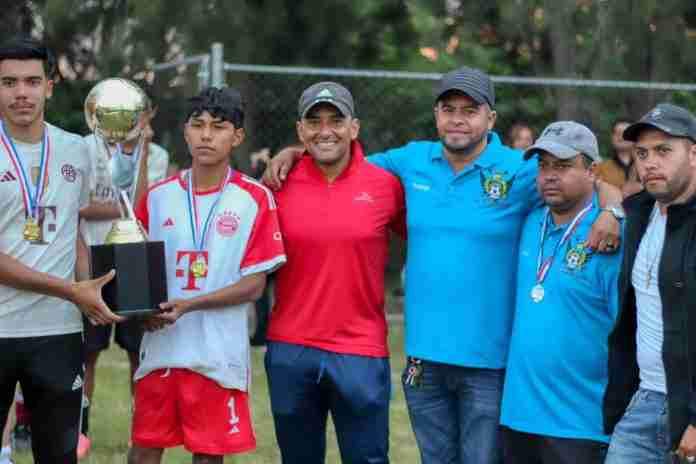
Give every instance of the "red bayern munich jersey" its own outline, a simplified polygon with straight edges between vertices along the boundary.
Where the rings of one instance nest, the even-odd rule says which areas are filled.
[[[267,336],[269,340],[308,346],[338,353],[378,357],[388,356],[386,319],[384,309],[384,277],[388,254],[389,228],[405,237],[405,209],[403,188],[396,177],[366,160],[361,145],[354,141],[351,147],[352,158],[347,169],[332,182],[328,182],[307,153],[290,173],[281,190],[275,194],[288,262],[277,273],[275,300]]]
[[[234,170],[211,219],[204,250],[197,250],[191,235],[187,197],[187,170],[153,186],[141,200],[136,210],[136,216],[149,232],[149,240],[165,242],[168,299],[190,298],[209,293],[238,282],[243,277],[260,272],[271,272],[286,261],[274,200],[270,191],[252,179]],[[215,381],[224,387],[246,391],[249,383],[249,337],[247,327],[247,312],[252,305],[247,303],[238,305],[186,313],[173,324],[152,332],[146,332],[141,345],[140,364],[135,376],[135,381],[155,370],[165,368],[186,368],[197,372]],[[205,221],[218,195],[219,188],[206,191],[196,191],[201,224]],[[207,264],[207,270],[203,276],[196,276],[191,270],[191,263],[202,258]]]

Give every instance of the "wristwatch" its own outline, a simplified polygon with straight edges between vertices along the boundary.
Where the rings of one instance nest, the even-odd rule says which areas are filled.
[[[625,219],[625,212],[622,206],[620,205],[609,205],[601,209],[601,211],[606,211],[612,214],[616,219],[620,221],[624,219]]]

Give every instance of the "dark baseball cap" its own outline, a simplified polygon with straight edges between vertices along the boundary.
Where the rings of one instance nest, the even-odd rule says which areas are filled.
[[[636,142],[641,131],[645,129],[657,129],[669,135],[676,137],[687,137],[696,143],[696,119],[693,114],[684,108],[668,103],[661,103],[646,114],[637,122],[631,125],[624,130],[623,137],[625,140]]]
[[[343,86],[334,82],[327,81],[314,84],[306,89],[302,94],[299,100],[298,109],[300,119],[304,118],[310,109],[319,103],[328,103],[336,107],[343,115],[353,117],[355,110],[353,97],[349,90]]]
[[[436,101],[440,100],[445,93],[456,90],[461,92],[467,95],[480,104],[487,103],[492,109],[495,104],[495,93],[492,81],[488,75],[482,71],[474,68],[462,67],[443,75],[436,91]]]
[[[596,162],[600,161],[597,139],[593,132],[585,126],[579,123],[572,121],[559,121],[553,123],[546,127],[535,143],[524,152],[524,159],[528,159],[541,151],[549,153],[555,157],[561,159],[571,159],[575,157],[580,153],[584,154]]]

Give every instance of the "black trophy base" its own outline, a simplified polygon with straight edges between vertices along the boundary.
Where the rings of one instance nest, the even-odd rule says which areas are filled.
[[[102,292],[103,300],[115,314],[122,316],[144,316],[159,312],[160,303],[167,301],[167,288],[164,241],[132,243],[91,246],[92,278],[99,277],[107,273],[112,269],[116,270],[115,277],[103,287]]]

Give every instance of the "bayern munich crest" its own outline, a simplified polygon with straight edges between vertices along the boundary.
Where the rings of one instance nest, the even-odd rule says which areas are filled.
[[[226,237],[231,237],[235,234],[239,227],[240,222],[241,222],[240,218],[237,214],[230,211],[225,211],[218,216],[216,223],[216,229],[219,235]]]
[[[68,163],[65,163],[61,168],[61,173],[63,177],[67,182],[71,183],[75,182],[76,178],[76,170],[74,166]]]

